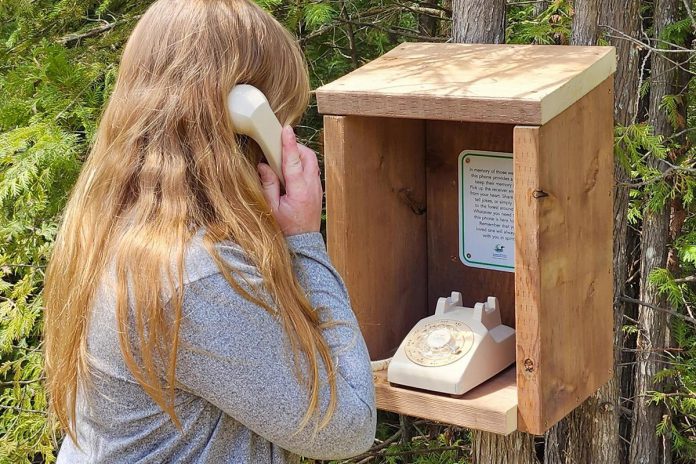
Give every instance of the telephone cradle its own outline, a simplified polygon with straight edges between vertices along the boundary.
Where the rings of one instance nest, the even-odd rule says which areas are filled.
[[[434,315],[420,320],[403,340],[388,366],[387,378],[389,382],[400,385],[455,395],[461,395],[489,379],[515,362],[515,330],[501,323],[501,318],[497,297],[488,297],[485,303],[476,303],[474,308],[462,307],[462,294],[453,291],[450,297],[439,298]]]

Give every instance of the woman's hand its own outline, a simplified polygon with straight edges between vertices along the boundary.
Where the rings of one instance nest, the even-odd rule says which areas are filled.
[[[316,154],[310,148],[297,143],[295,135],[290,126],[284,126],[282,133],[282,168],[285,181],[285,194],[280,197],[280,181],[269,165],[261,162],[258,166],[258,170],[262,183],[264,195],[270,206],[273,213],[283,232],[287,236],[310,232],[318,232],[320,228],[323,193]]]

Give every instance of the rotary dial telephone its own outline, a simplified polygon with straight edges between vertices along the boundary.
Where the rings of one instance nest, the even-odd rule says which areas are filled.
[[[456,395],[460,395],[482,383],[515,362],[515,330],[502,324],[497,298],[489,297],[485,303],[476,303],[474,308],[462,307],[462,294],[454,291],[450,297],[438,299],[435,315],[425,318],[418,322],[402,342],[388,366],[387,378],[389,382],[406,386]]]

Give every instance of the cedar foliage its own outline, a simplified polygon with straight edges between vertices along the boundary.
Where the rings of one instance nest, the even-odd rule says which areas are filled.
[[[53,462],[60,433],[47,419],[41,355],[42,307],[41,292],[45,267],[67,196],[86,155],[103,106],[108,97],[116,75],[119,55],[134,23],[152,1],[118,0],[0,0],[0,462]],[[664,405],[666,413],[656,432],[670,438],[676,463],[696,460],[696,215],[694,211],[696,159],[693,146],[695,84],[689,78],[683,90],[665,97],[661,106],[679,136],[666,139],[655,135],[647,117],[644,101],[638,102],[635,124],[616,128],[615,154],[631,176],[630,226],[639,234],[645,209],[671,208],[678,220],[670,238],[671,261],[667,269],[653,269],[649,279],[666,297],[671,315],[671,346],[663,354],[666,368],[659,374],[669,388],[660,392],[635,392],[621,403],[630,412],[631,404],[647,394],[647,400]],[[313,88],[331,81],[405,41],[446,41],[450,34],[451,1],[359,0],[256,0],[296,34],[307,56]],[[568,44],[574,10],[569,0],[544,1],[543,6],[509,0],[506,37],[507,43]],[[376,462],[466,462],[468,437],[464,431],[432,424],[414,423],[419,435],[412,440],[392,441],[375,452]],[[671,26],[660,39],[648,43],[654,48],[665,41],[690,48],[696,27],[686,10],[682,20]],[[299,131],[305,142],[321,150],[321,120],[312,106]],[[627,366],[632,366],[631,350],[637,328],[628,312],[624,328]],[[383,440],[393,436],[399,421],[387,414],[381,417],[378,434]],[[643,10],[645,35],[649,38],[653,1],[645,0]],[[689,51],[677,61],[689,77],[695,70]],[[645,66],[641,76],[643,101],[650,88],[650,68]],[[653,158],[669,163],[666,172],[654,168]],[[626,292],[630,297],[637,278],[633,273]],[[647,54],[645,37],[634,37]]]

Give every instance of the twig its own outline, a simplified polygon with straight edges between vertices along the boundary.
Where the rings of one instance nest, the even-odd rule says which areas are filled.
[[[693,54],[696,54],[696,50],[692,50],[666,41],[660,40],[660,42],[675,48],[671,50],[654,47],[623,32],[610,26],[604,25],[600,25],[600,27],[605,27],[619,34],[619,36],[608,34],[606,37],[626,40],[631,42],[640,47],[659,54],[667,61],[683,71],[691,75],[695,75],[695,73],[690,69],[683,66],[683,64],[690,62]],[[679,63],[669,58],[668,55],[673,53],[684,54],[688,54],[689,56],[683,63]]]
[[[417,449],[398,452],[383,453],[382,456],[404,456],[418,454],[424,454],[433,453],[441,451],[460,450],[466,450],[467,448],[460,446],[448,446],[446,447]]]
[[[640,107],[641,93],[641,88],[643,84],[644,78],[646,74],[646,69],[649,58],[650,59],[652,52],[650,49],[645,55],[643,60],[641,64],[641,69],[639,75],[639,79],[633,111],[632,124],[635,124],[637,119]]]
[[[696,282],[696,275],[692,275],[686,277],[674,279],[674,282],[679,283],[692,282]]]
[[[5,266],[9,267],[28,268],[41,269],[45,269],[46,265],[23,264],[22,263],[18,264],[5,263],[1,265],[0,266],[1,267],[5,267]]]
[[[344,22],[359,26],[370,27],[380,30],[387,33],[398,35],[409,38],[416,39],[423,41],[438,42],[443,42],[447,40],[447,38],[434,36],[427,36],[419,34],[413,31],[409,32],[404,32],[392,29],[386,28],[377,24],[373,23],[368,23],[350,20],[341,19],[342,22]]]
[[[548,0],[522,0],[516,1],[508,0],[506,5],[514,5],[533,4],[542,3]]]
[[[83,33],[76,33],[70,34],[58,39],[58,42],[66,46],[70,46],[75,43],[83,39],[96,36],[106,32],[123,23],[138,19],[143,15],[137,15],[132,17],[126,18],[109,23],[103,25],[89,30]]]
[[[15,406],[0,405],[0,409],[11,410],[13,410],[19,412],[38,414],[45,415],[48,413],[46,411],[40,410],[27,409]]]
[[[339,0],[340,8],[340,17],[347,22],[346,32],[346,36],[348,41],[351,61],[353,69],[357,69],[359,66],[355,36],[353,28],[350,22],[350,15],[347,10],[344,0]]]
[[[28,380],[6,381],[0,382],[0,386],[6,387],[9,386],[22,385],[26,385],[39,382],[43,380],[43,378],[40,378],[36,379]]]
[[[683,3],[689,17],[692,23],[692,27],[696,32],[696,20],[694,16],[688,1],[687,0],[683,0]]]
[[[673,174],[675,170],[671,168],[667,168],[666,170],[659,174],[639,182],[632,183],[630,182],[620,182],[619,185],[634,188],[636,188],[644,186],[649,185],[655,182],[669,177]]]
[[[626,296],[622,296],[619,298],[623,301],[640,305],[641,306],[666,313],[682,319],[692,323],[692,324],[696,324],[696,318],[689,317],[671,309],[659,307],[650,303],[646,302]]]
[[[618,36],[613,36],[609,35],[609,37],[620,39],[627,40],[643,48],[662,53],[696,53],[696,50],[692,50],[683,46],[678,45],[665,40],[652,38],[651,40],[657,41],[674,48],[675,49],[664,49],[653,46],[631,36],[620,30],[608,25],[599,25],[599,27],[606,28],[620,35]]]
[[[423,16],[427,16],[436,19],[446,21],[453,21],[450,17],[444,16],[448,14],[451,15],[452,11],[441,7],[434,8],[438,5],[433,4],[429,7],[419,6],[412,6],[397,2],[397,5],[416,14]]]
[[[369,462],[364,460],[366,458],[370,458],[374,459],[379,452],[393,443],[400,439],[401,433],[402,433],[400,429],[391,436],[385,440],[381,443],[373,447],[368,451],[360,455],[354,457],[350,460],[344,462],[354,462],[357,464],[365,462]]]
[[[692,310],[691,306],[685,297],[683,293],[682,294],[682,301],[684,304],[686,310],[690,317],[694,317],[694,314]]]

